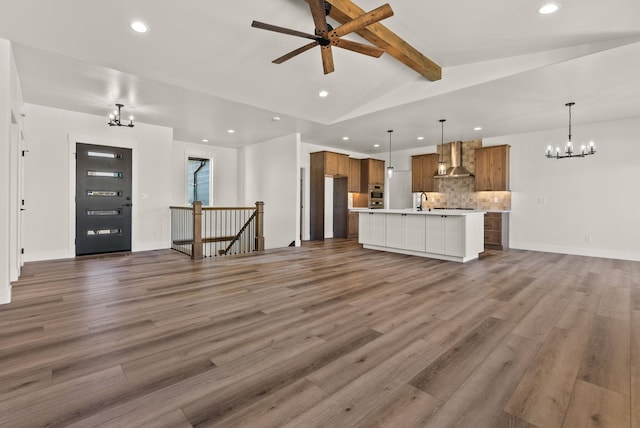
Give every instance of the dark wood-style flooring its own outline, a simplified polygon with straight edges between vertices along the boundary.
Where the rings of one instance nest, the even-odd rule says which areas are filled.
[[[0,427],[60,426],[167,427],[211,426],[222,427],[395,427],[640,427],[640,262],[633,262],[525,251],[486,252],[478,261],[462,264],[366,250],[351,240],[331,240],[257,254],[195,261],[169,250],[27,264],[13,290],[13,303],[0,307]]]

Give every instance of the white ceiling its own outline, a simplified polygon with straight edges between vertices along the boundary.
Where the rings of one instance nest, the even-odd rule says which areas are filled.
[[[640,0],[562,0],[559,12],[545,17],[536,12],[542,1],[528,0],[389,1],[396,14],[382,23],[443,68],[443,79],[432,83],[386,54],[378,59],[333,48],[336,72],[324,76],[317,47],[279,66],[270,61],[306,43],[304,39],[250,28],[253,19],[306,32],[314,28],[305,0],[218,2],[187,0],[151,0],[96,2],[81,0],[0,0],[0,36],[12,42],[26,102],[106,116],[116,102],[125,103],[124,114],[134,114],[136,121],[172,127],[175,139],[233,147],[254,143],[300,131],[305,142],[373,154],[387,150],[387,129],[394,129],[394,150],[437,144],[440,140],[440,118],[446,118],[445,140],[467,139],[567,127],[566,102],[573,101],[574,136],[579,140],[579,124],[640,116]],[[147,34],[138,34],[129,29],[129,23],[139,18],[151,27]],[[383,4],[380,0],[354,0],[366,11]],[[323,88],[331,93],[323,100],[316,95]],[[473,126],[483,126],[483,131],[473,131]]]

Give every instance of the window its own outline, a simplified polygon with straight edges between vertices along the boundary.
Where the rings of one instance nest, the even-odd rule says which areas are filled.
[[[192,204],[195,201],[201,201],[204,206],[210,206],[210,192],[211,186],[210,179],[211,175],[210,170],[210,160],[208,159],[190,157],[188,158],[187,179],[187,188],[188,194],[187,196],[188,204]]]

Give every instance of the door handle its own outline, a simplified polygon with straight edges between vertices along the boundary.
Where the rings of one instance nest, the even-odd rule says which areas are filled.
[[[22,211],[26,211],[26,209],[24,208],[20,208],[21,213]]]
[[[132,204],[130,203],[128,203],[121,206],[125,207],[132,207]]]

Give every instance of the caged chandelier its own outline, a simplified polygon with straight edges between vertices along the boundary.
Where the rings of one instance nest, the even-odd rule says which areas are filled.
[[[575,151],[572,141],[571,126],[571,107],[576,104],[573,102],[569,102],[565,104],[569,109],[569,127],[568,140],[564,148],[564,153],[561,153],[561,148],[557,145],[554,150],[551,145],[548,145],[545,152],[545,157],[553,159],[557,159],[581,157],[596,154],[596,148],[595,144],[592,140],[588,144],[582,144],[578,152]]]
[[[115,104],[117,108],[109,115],[109,121],[107,122],[109,126],[119,126],[134,127],[133,116],[129,116],[129,123],[121,123],[121,108],[125,106],[119,103]]]

